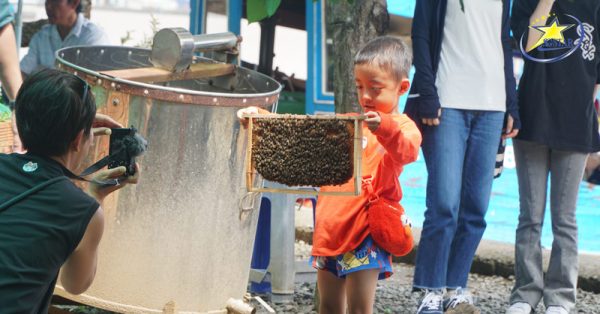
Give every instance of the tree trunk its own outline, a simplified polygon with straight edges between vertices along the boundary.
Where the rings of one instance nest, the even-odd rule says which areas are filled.
[[[335,104],[336,113],[360,112],[361,108],[358,102],[354,80],[353,67],[354,56],[362,45],[371,39],[386,33],[389,27],[389,17],[386,0],[340,0],[326,2],[326,22],[329,35],[333,40],[333,47],[331,56],[333,63],[333,69]]]

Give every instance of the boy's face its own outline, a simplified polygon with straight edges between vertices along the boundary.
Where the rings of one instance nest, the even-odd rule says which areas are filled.
[[[354,65],[354,73],[359,102],[364,112],[373,111],[384,113],[391,113],[397,111],[399,97],[407,91],[410,85],[406,78],[399,82],[388,72],[376,66],[367,64]]]

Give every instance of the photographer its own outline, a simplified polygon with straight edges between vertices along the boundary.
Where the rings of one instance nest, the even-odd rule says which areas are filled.
[[[95,100],[86,82],[71,74],[55,70],[44,70],[28,76],[19,91],[16,103],[17,126],[27,153],[23,154],[0,155],[0,308],[2,313],[46,313],[61,268],[60,284],[70,293],[77,294],[84,292],[92,283],[96,270],[98,245],[103,233],[104,221],[101,203],[107,195],[128,183],[136,183],[138,175],[121,180],[121,185],[111,186],[105,183],[110,179],[120,178],[125,173],[125,166],[101,171],[89,185],[87,194],[70,181],[87,154],[96,134],[110,134],[108,127],[120,127],[117,123],[106,116],[96,115]],[[15,197],[22,194],[27,195],[15,201]]]

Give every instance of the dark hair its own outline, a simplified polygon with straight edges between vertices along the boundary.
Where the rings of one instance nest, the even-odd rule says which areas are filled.
[[[401,38],[389,35],[374,38],[365,44],[357,53],[354,60],[354,65],[366,64],[376,66],[388,72],[399,82],[404,78],[408,78],[409,73],[412,62],[412,54],[411,50]]]
[[[73,142],[80,131],[84,130],[84,135],[89,136],[96,111],[95,100],[86,82],[73,74],[53,69],[44,69],[27,77],[20,88],[16,99],[15,110],[17,126],[24,148],[31,152],[46,156],[60,156],[67,153],[69,145]]]
[[[84,0],[80,1],[77,7],[76,8],[76,13],[81,13],[82,11],[82,1]],[[67,2],[71,2],[74,0],[70,0]]]

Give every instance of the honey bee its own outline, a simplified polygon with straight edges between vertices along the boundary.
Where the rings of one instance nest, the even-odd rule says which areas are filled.
[[[296,118],[292,115],[287,115],[283,118],[254,118],[252,161],[256,169],[265,179],[291,186],[311,186],[340,185],[348,181],[353,176],[353,128],[348,127],[349,121],[337,119],[311,119],[310,117],[302,119]]]

